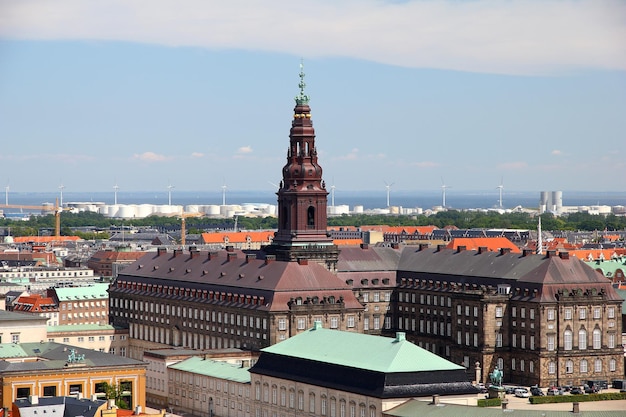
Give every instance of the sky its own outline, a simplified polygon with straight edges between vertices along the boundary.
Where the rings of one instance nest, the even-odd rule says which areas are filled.
[[[395,190],[440,190],[443,185],[459,190],[493,190],[501,184],[506,192],[553,190],[626,192],[626,2],[619,0],[451,0],[447,1],[319,0],[315,1],[191,0],[0,0],[0,187],[16,192],[42,191],[111,191],[116,184],[120,191],[163,191],[169,186],[188,191],[245,190],[275,191],[285,160],[302,61],[325,182],[338,190],[384,190],[388,184]]]

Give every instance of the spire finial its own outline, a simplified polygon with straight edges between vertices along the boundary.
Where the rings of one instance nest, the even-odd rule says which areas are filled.
[[[297,104],[300,105],[304,104],[308,104],[309,100],[309,96],[303,93],[306,86],[306,82],[305,84],[304,79],[305,74],[303,71],[303,60],[301,60],[300,67],[300,74],[299,72],[300,81],[298,85],[300,89],[300,93],[295,99]]]

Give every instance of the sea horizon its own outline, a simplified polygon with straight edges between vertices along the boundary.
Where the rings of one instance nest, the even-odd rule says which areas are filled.
[[[193,205],[221,205],[224,197],[227,205],[240,205],[245,203],[277,205],[277,199],[275,192],[268,190],[251,190],[245,191],[227,190],[225,196],[220,191],[183,191],[174,189],[171,193],[171,204],[184,206]],[[446,193],[446,206],[450,209],[481,209],[499,208],[499,194],[497,190],[455,191],[448,189]],[[570,191],[563,190],[563,206],[626,206],[626,192]],[[387,207],[387,195],[385,190],[357,191],[334,190],[334,206],[348,205],[351,211],[355,206],[362,206],[366,210]],[[389,205],[407,208],[418,208],[428,209],[442,205],[442,191],[425,190],[421,191],[390,190]],[[117,204],[143,204],[167,205],[170,197],[167,190],[153,191],[117,191]],[[35,206],[54,204],[57,199],[61,200],[61,194],[57,192],[8,192],[8,205]],[[516,207],[535,208],[539,206],[540,191],[528,191],[510,192],[504,191],[502,198],[502,208],[511,209]],[[62,201],[63,205],[73,202],[114,204],[115,195],[114,191],[72,192],[63,192]],[[329,191],[328,206],[332,205],[332,196]],[[20,208],[9,209],[4,208],[7,213]],[[3,205],[6,201],[7,193],[1,201]]]

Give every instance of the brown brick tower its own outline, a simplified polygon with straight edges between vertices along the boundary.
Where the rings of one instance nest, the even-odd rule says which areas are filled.
[[[304,94],[304,74],[301,66],[299,87],[301,92],[295,99],[294,117],[290,133],[290,144],[287,156],[287,162],[282,171],[283,176],[278,193],[278,213],[279,225],[272,244],[264,249],[269,254],[275,254],[278,260],[291,260],[306,259],[323,263],[332,270],[337,261],[338,249],[327,232],[327,192],[322,176],[322,168],[318,163],[317,150],[315,144],[315,133],[312,123],[308,96]]]

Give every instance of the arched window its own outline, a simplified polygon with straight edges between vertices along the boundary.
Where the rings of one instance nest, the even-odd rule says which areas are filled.
[[[551,374],[555,374],[556,372],[556,363],[554,361],[550,361],[548,364],[548,373]]]
[[[376,407],[372,405],[372,406],[369,407],[369,417],[377,417],[376,411]]]
[[[356,417],[356,403],[353,401],[352,400],[349,404],[349,416],[352,417]]]
[[[587,334],[586,330],[581,328],[578,333],[578,345],[580,350],[586,350],[587,348]]]
[[[289,394],[289,407],[291,408],[295,408],[295,391],[294,389],[290,389]]]
[[[588,363],[586,359],[582,359],[580,362],[580,373],[587,373],[588,371]]]
[[[307,226],[311,227],[315,226],[315,209],[313,206],[309,206],[307,210]]]
[[[566,363],[566,373],[570,374],[573,373],[573,366],[574,368],[573,361],[571,360],[567,360]]]
[[[311,413],[315,413],[316,403],[315,405],[316,400],[315,395],[312,391],[310,394],[309,392],[309,412]]]
[[[327,410],[327,399],[326,395],[322,395],[321,397],[320,408],[320,412],[322,416],[326,416]]]
[[[339,417],[346,417],[346,401],[343,399],[341,399],[340,402],[340,406]]]
[[[336,399],[333,397],[331,397],[330,402],[330,417],[336,417]]]
[[[571,330],[568,329],[564,331],[564,350],[572,350],[573,346],[573,335]]]
[[[272,385],[272,404],[277,404],[278,396],[277,386],[276,385]]]
[[[359,417],[367,417],[366,414],[366,405],[364,403],[360,403],[359,408]]]
[[[263,401],[267,403],[269,402],[269,386],[268,384],[264,384],[263,387]]]
[[[255,399],[258,401],[262,400],[261,399],[261,386],[259,382],[256,382],[255,385]]]
[[[598,328],[597,328],[593,330],[593,349],[601,349],[601,330]]]
[[[609,370],[610,372],[614,372],[616,371],[616,367],[617,363],[615,359],[610,359],[609,364]]]
[[[281,387],[280,390],[280,405],[283,407],[287,406],[286,405],[286,389],[285,387]]]
[[[599,359],[595,359],[594,364],[594,372],[597,373],[601,373],[602,371],[602,360],[598,358]]]
[[[298,410],[304,410],[304,393],[301,389],[299,392],[298,390]]]

